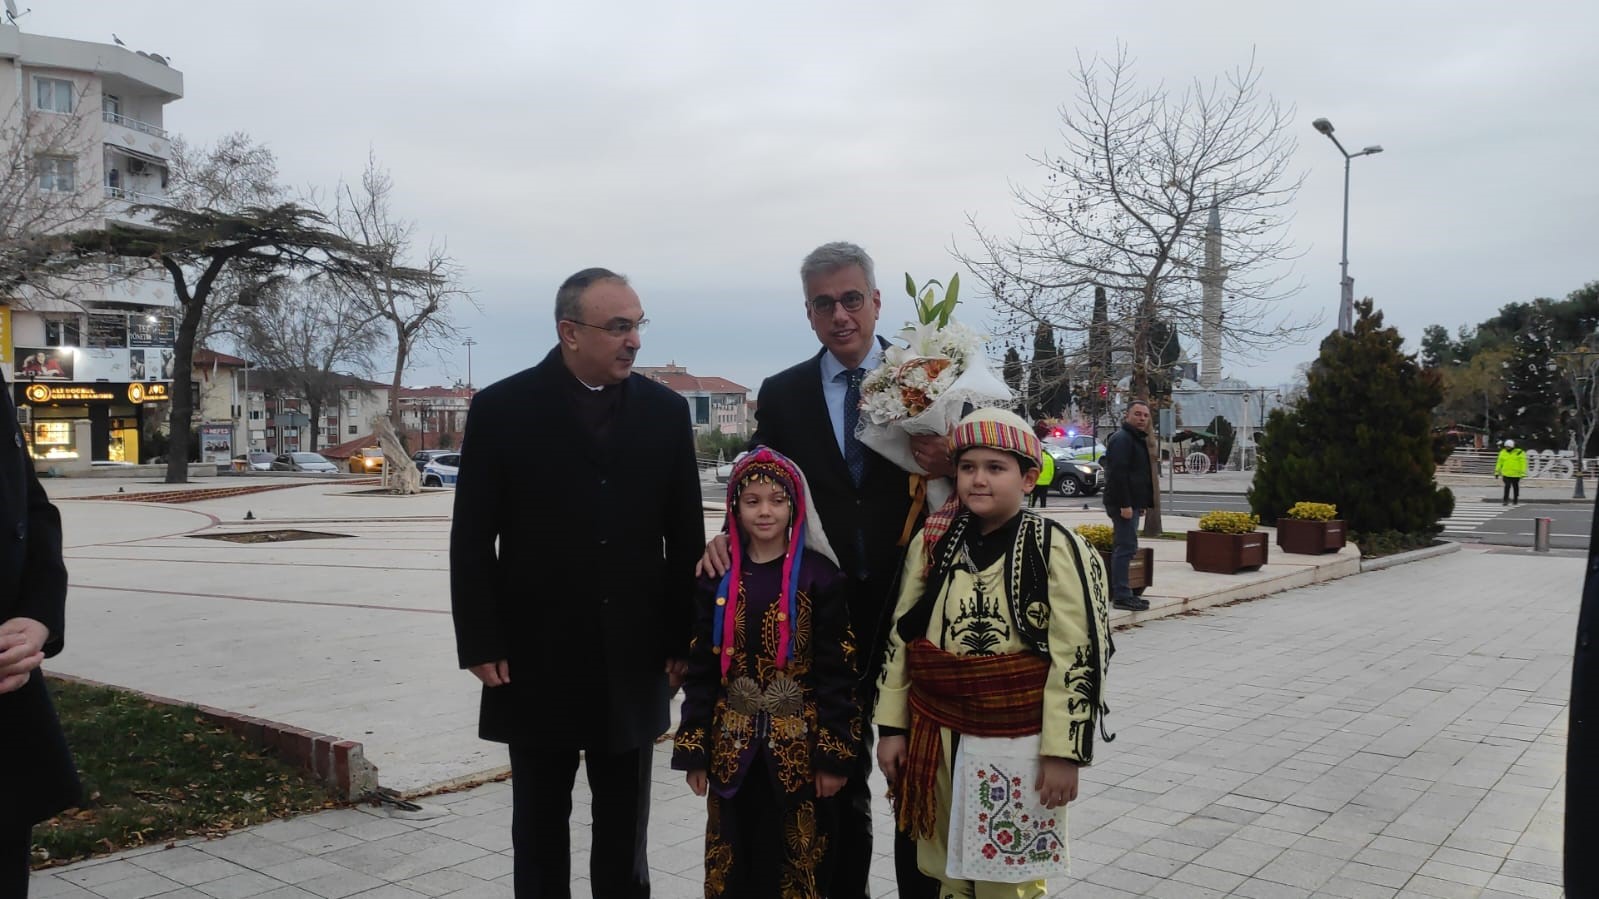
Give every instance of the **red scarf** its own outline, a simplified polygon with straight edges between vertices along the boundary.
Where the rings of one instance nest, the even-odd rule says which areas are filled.
[[[925,638],[919,638],[906,646],[910,686],[910,729],[907,758],[895,787],[899,827],[915,838],[928,838],[934,833],[936,818],[935,788],[937,771],[941,762],[940,727],[978,736],[1015,737],[1037,733],[1042,729],[1043,695],[1050,666],[1048,659],[1024,653],[989,656],[957,656],[940,649]]]

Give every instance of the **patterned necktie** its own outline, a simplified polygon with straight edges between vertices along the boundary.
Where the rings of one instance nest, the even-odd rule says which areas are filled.
[[[864,448],[856,436],[861,396],[860,387],[865,374],[864,369],[856,368],[842,373],[847,385],[844,400],[844,456],[847,468],[855,485],[860,486],[864,478],[865,468]]]

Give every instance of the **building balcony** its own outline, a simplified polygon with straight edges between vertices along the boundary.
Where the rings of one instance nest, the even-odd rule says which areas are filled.
[[[103,121],[144,134],[167,140],[168,136],[167,132],[161,127],[110,111],[103,111]]]
[[[140,192],[134,189],[107,185],[104,189],[106,198],[125,201],[131,205],[146,204],[163,204],[167,201],[164,196]]]
[[[151,157],[154,164],[165,165],[171,154],[171,143],[167,132],[159,126],[110,111],[103,111],[102,116],[106,124],[105,142],[109,148]]]

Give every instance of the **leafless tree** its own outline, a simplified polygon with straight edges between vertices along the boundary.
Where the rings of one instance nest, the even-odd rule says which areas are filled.
[[[1133,397],[1148,400],[1163,348],[1152,345],[1163,324],[1194,336],[1202,331],[1201,278],[1205,271],[1205,231],[1212,208],[1219,212],[1226,279],[1222,313],[1224,345],[1237,355],[1283,344],[1313,325],[1293,323],[1275,304],[1299,288],[1279,282],[1282,266],[1295,255],[1287,239],[1288,209],[1304,177],[1288,169],[1295,144],[1288,132],[1294,113],[1262,92],[1255,62],[1210,81],[1196,79],[1184,89],[1140,85],[1127,49],[1121,46],[1113,58],[1078,59],[1075,103],[1060,110],[1064,149],[1031,157],[1045,175],[1041,187],[1014,186],[1019,233],[1005,237],[970,220],[977,248],[956,254],[972,269],[1002,313],[1001,336],[1020,339],[1043,321],[1064,334],[1087,334],[1094,323],[1094,290],[1105,289],[1110,346],[1126,348]],[[1160,532],[1158,494],[1144,532]],[[1158,475],[1158,440],[1151,434],[1151,459]]]
[[[260,291],[259,304],[243,322],[245,327],[241,344],[255,363],[264,366],[280,388],[292,388],[308,403],[312,430],[310,450],[317,451],[323,410],[329,403],[336,404],[344,378],[336,369],[352,369],[363,374],[371,372],[374,352],[380,348],[384,337],[373,319],[352,294],[330,279],[287,282]]]
[[[36,270],[49,255],[57,237],[63,233],[95,226],[103,220],[110,202],[91,162],[100,147],[82,104],[86,94],[81,90],[74,99],[74,111],[68,115],[32,109],[23,97],[0,116],[0,283],[10,285],[17,301],[28,306],[43,299],[72,300],[83,286],[114,280],[118,275],[106,269],[75,271],[73,278],[41,278]]]
[[[359,298],[367,313],[385,325],[393,344],[394,358],[390,399],[390,420],[396,431],[401,430],[400,393],[404,373],[419,349],[426,346],[439,347],[444,340],[459,333],[450,316],[459,302],[474,303],[469,291],[461,286],[461,269],[442,243],[431,243],[416,264],[407,264],[417,251],[415,239],[416,223],[399,218],[392,209],[393,178],[371,154],[358,186],[341,184],[330,219],[345,238],[365,247],[370,263],[361,279],[346,284]]]

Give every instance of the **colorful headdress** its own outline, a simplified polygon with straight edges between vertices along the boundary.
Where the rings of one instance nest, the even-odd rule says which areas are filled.
[[[949,439],[952,458],[957,458],[963,451],[974,448],[989,448],[1014,454],[1036,467],[1042,465],[1043,446],[1029,425],[1016,414],[1001,408],[982,408],[969,413],[956,426]],[[925,558],[930,564],[935,555],[934,549],[963,508],[957,494],[952,496],[942,507],[929,514],[923,526]]]
[[[761,446],[736,458],[728,481],[727,508],[731,564],[716,590],[717,613],[713,617],[713,651],[719,655],[721,674],[726,676],[730,668],[743,555],[742,539],[737,518],[738,498],[750,483],[763,482],[777,484],[788,495],[791,508],[790,535],[782,569],[780,602],[784,612],[779,621],[779,642],[775,658],[776,668],[784,668],[793,651],[793,625],[797,617],[797,597],[802,557],[807,548],[820,553],[836,564],[836,559],[816,516],[809,488],[801,471],[791,460],[768,447]]]

